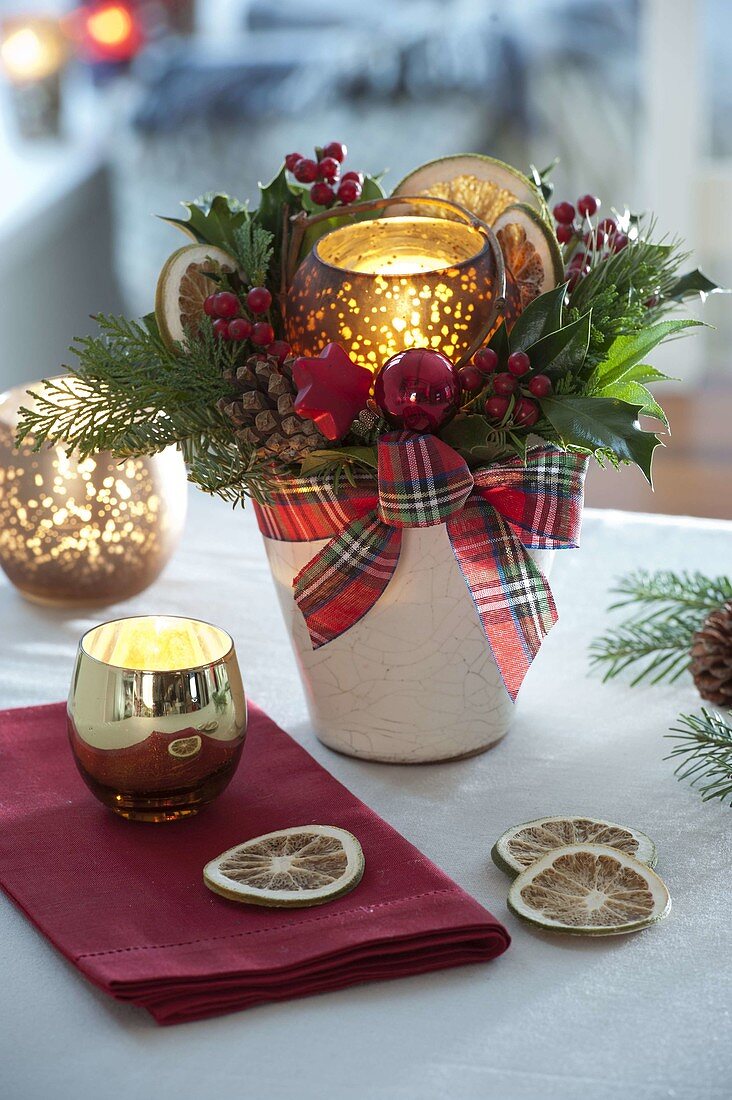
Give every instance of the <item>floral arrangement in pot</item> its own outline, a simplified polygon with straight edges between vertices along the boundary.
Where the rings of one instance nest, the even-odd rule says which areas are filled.
[[[251,496],[301,671],[315,730],[326,744],[356,756],[398,762],[448,759],[480,752],[505,734],[519,687],[557,613],[547,578],[555,550],[577,546],[586,462],[637,464],[649,480],[658,435],[640,424],[640,415],[666,421],[646,385],[665,377],[644,361],[654,345],[698,322],[663,318],[680,300],[717,289],[699,271],[679,274],[685,257],[676,242],[654,240],[653,223],[622,212],[601,218],[595,196],[550,207],[546,172],[529,177],[488,156],[454,157],[424,165],[386,197],[378,180],[345,168],[346,146],[334,142],[309,157],[291,154],[252,211],[223,193],[185,204],[188,217],[169,220],[191,239],[164,264],[153,312],[139,322],[99,316],[99,335],[77,341],[73,387],[63,378],[46,381],[21,423],[21,437],[69,444],[83,455],[102,448],[122,457],[180,447],[195,485],[236,504]]]

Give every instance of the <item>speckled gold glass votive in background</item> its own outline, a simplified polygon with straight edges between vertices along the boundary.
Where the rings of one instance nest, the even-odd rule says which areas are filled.
[[[67,454],[64,446],[49,446],[34,454],[30,438],[17,450],[14,443],[19,408],[33,404],[24,386],[0,395],[0,566],[23,595],[37,602],[67,606],[84,606],[116,602],[134,596],[153,582],[167,563],[181,535],[186,514],[187,486],[183,457],[172,448],[152,457],[118,460],[103,452],[82,460]],[[41,382],[28,387],[39,389]]]
[[[68,733],[76,764],[87,786],[103,804],[128,819],[151,822],[171,821],[195,814],[224,790],[236,770],[244,743],[247,721],[246,700],[232,638],[223,630],[204,622],[171,616],[139,616],[110,622],[89,630],[80,641],[68,702]]]

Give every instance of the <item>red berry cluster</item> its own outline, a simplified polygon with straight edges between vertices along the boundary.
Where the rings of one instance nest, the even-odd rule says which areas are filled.
[[[357,201],[361,197],[364,180],[363,172],[349,171],[341,175],[341,169],[347,155],[347,146],[339,142],[332,142],[322,148],[315,150],[316,159],[304,157],[299,153],[288,154],[285,159],[285,166],[299,183],[311,184],[310,195],[314,204],[327,208],[337,204],[348,205]]]
[[[574,289],[580,279],[590,271],[592,255],[604,251],[619,252],[627,246],[629,239],[626,233],[622,231],[615,218],[607,217],[593,225],[592,219],[597,213],[601,204],[600,199],[590,194],[580,196],[575,205],[566,201],[557,203],[554,207],[555,231],[558,241],[565,246],[565,256],[570,256],[566,271],[570,292]]]
[[[543,374],[534,374],[524,384],[520,381],[532,371],[530,358],[525,352],[517,351],[508,356],[506,372],[495,372],[500,362],[496,353],[492,348],[482,348],[474,355],[471,364],[464,366],[459,372],[461,387],[467,392],[478,392],[491,382],[493,393],[487,399],[484,406],[486,415],[495,422],[508,424],[513,427],[531,427],[538,421],[540,414],[539,406],[533,398],[547,397],[552,391],[552,383],[549,377]]]
[[[283,363],[290,353],[290,346],[287,342],[275,339],[275,333],[270,321],[263,316],[268,315],[272,302],[272,295],[266,287],[254,287],[247,292],[243,303],[233,291],[220,291],[209,296],[204,301],[203,306],[205,314],[213,319],[213,330],[218,338],[234,342],[249,341]]]

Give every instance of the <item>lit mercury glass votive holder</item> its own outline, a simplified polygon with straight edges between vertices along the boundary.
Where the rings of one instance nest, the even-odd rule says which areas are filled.
[[[173,616],[137,616],[105,623],[88,631],[80,641],[68,702],[68,731],[75,762],[87,786],[102,803],[126,819],[150,822],[170,821],[194,815],[225,789],[239,764],[247,726],[246,698],[232,639],[224,630],[204,622]]]

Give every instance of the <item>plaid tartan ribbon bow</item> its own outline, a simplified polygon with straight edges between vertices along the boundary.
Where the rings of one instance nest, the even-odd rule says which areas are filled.
[[[314,649],[343,634],[371,609],[387,586],[398,563],[403,529],[445,523],[451,546],[474,602],[487,639],[509,694],[514,699],[546,633],[558,618],[549,584],[526,550],[577,547],[587,459],[546,445],[528,450],[525,463],[518,458],[472,472],[459,454],[435,436],[395,431],[379,438],[377,496],[357,484],[345,501],[334,492],[327,502],[323,482],[311,489],[310,506],[326,516],[332,532],[334,523],[344,523],[294,579],[294,597],[306,621]],[[308,493],[300,482],[299,499],[293,481],[272,506],[256,509],[263,534],[288,539],[324,537],[308,508]],[[287,519],[288,532],[283,531],[283,508],[299,507],[302,514]]]

